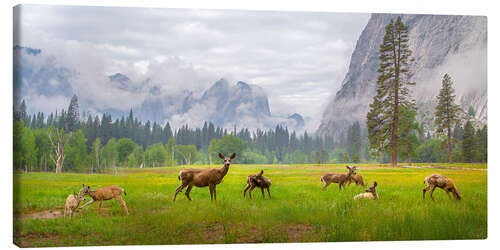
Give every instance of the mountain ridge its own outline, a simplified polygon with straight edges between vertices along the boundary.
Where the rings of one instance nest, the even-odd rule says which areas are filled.
[[[294,129],[302,129],[305,125],[297,121],[297,116],[291,118],[275,116],[271,112],[267,94],[260,86],[239,81],[233,84],[222,78],[206,88],[193,90],[185,89],[174,92],[165,91],[161,83],[155,82],[150,78],[140,81],[135,81],[130,77],[123,73],[118,72],[107,75],[103,81],[99,91],[112,95],[118,93],[125,98],[136,98],[136,105],[124,106],[126,100],[118,98],[117,108],[101,106],[88,96],[78,94],[79,88],[75,88],[73,84],[79,73],[57,62],[56,58],[45,55],[42,50],[26,47],[14,46],[14,97],[15,101],[14,110],[21,99],[27,99],[28,105],[39,105],[41,100],[50,100],[54,98],[60,101],[54,104],[56,110],[66,108],[72,95],[76,93],[79,97],[81,111],[94,114],[107,113],[115,117],[126,116],[131,109],[139,120],[155,122],[162,124],[168,121],[179,126],[186,124],[193,126],[202,126],[204,122],[211,122],[217,126],[231,128],[235,126],[266,129],[273,128],[277,125],[284,125]]]

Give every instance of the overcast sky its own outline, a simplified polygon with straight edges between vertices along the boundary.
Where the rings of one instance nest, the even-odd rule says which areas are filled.
[[[281,115],[297,112],[313,119],[309,125],[315,129],[319,124],[321,115],[329,97],[337,91],[349,65],[349,60],[359,35],[369,19],[369,14],[245,11],[178,9],[164,9],[100,7],[69,7],[34,5],[23,5],[21,13],[21,37],[15,44],[41,49],[72,67],[76,67],[89,83],[118,72],[124,73],[137,83],[148,77],[165,85],[165,89],[189,88],[193,90],[203,90],[222,77],[233,83],[243,81],[261,86],[269,97],[271,113]],[[99,96],[99,88],[91,88],[82,83],[80,95]]]

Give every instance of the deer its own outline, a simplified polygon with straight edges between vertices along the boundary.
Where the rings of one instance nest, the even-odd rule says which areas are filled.
[[[355,182],[356,186],[361,185],[364,187],[366,187],[366,186],[361,175],[355,172],[350,176],[350,177],[348,181],[348,186],[350,186],[352,182]],[[352,168],[354,172],[356,168],[357,167],[353,166],[349,167]]]
[[[228,172],[231,161],[233,159],[236,157],[236,153],[233,153],[230,157],[226,157],[221,153],[217,154],[224,162],[224,166],[220,168],[205,168],[207,169],[190,168],[184,169],[179,172],[178,178],[181,182],[181,184],[176,190],[173,199],[174,203],[177,195],[177,194],[183,190],[187,186],[185,194],[189,201],[193,201],[189,195],[189,194],[193,186],[200,187],[204,187],[209,186],[210,193],[210,197],[211,201],[216,201],[216,185],[221,183],[223,179]]]
[[[364,190],[366,191],[366,193],[362,193],[355,196],[353,200],[368,199],[378,200],[379,197],[377,192],[376,189],[377,183],[375,180],[372,185],[368,189]]]
[[[270,179],[263,176],[263,170],[261,170],[259,174],[255,174],[247,176],[247,185],[244,189],[243,194],[245,198],[246,191],[248,190],[249,198],[252,199],[251,193],[252,191],[255,187],[259,187],[261,190],[263,198],[265,198],[264,189],[266,189],[270,200],[271,198],[270,191],[269,189],[271,185],[271,181]]]
[[[78,195],[75,191],[73,194],[71,194],[67,197],[65,206],[64,211],[64,218],[66,218],[68,212],[71,219],[73,216],[73,211],[75,211],[78,207],[81,201],[86,201],[85,197],[82,194],[82,192],[79,192]]]
[[[429,195],[431,199],[431,201],[434,201],[433,194],[434,188],[438,187],[444,190],[447,194],[450,199],[451,199],[450,193],[452,193],[454,196],[456,200],[461,200],[461,196],[458,190],[454,184],[452,180],[440,174],[431,174],[424,179],[424,184],[427,183],[426,187],[422,190],[423,192],[423,198],[425,201],[425,195],[426,191],[430,190]]]
[[[346,183],[355,172],[356,167],[346,166],[349,172],[347,173],[326,173],[321,177],[321,181],[324,182],[323,191],[325,191],[328,185],[332,183],[338,183],[339,185],[339,192],[343,187],[345,190],[345,185]]]
[[[124,189],[118,186],[111,186],[100,188],[94,190],[90,190],[90,186],[85,186],[83,183],[83,194],[88,195],[93,199],[79,208],[81,209],[97,201],[99,202],[98,211],[99,216],[103,200],[107,200],[116,199],[120,204],[125,211],[126,215],[129,215],[129,212],[125,202],[122,198],[122,194],[127,195]]]

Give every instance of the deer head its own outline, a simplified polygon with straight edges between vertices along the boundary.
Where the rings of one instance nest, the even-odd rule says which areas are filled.
[[[350,176],[354,174],[355,174],[356,167],[354,166],[346,166],[346,167],[349,171],[348,175]]]
[[[235,158],[236,157],[236,153],[233,153],[229,158],[224,156],[222,153],[219,153],[219,157],[224,161],[224,165],[225,167],[229,167],[231,163],[231,160]]]
[[[78,203],[82,201],[86,201],[86,197],[85,199],[84,194],[81,193],[83,192],[78,193],[78,195],[75,191],[74,193],[74,197],[77,201]]]
[[[372,185],[373,186],[371,186],[367,189],[364,191],[369,192],[374,194],[376,193],[376,189],[377,183],[375,180]]]
[[[82,196],[84,196],[88,194],[90,190],[90,186],[85,186],[85,184],[82,184],[82,190],[80,192]]]

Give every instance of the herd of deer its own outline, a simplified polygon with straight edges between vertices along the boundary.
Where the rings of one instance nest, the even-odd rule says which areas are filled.
[[[200,187],[209,187],[211,200],[216,200],[216,186],[222,182],[224,177],[228,172],[231,160],[235,158],[237,154],[233,153],[230,157],[226,157],[219,152],[219,156],[224,162],[223,168],[202,168],[204,169],[190,168],[184,169],[179,172],[178,178],[182,183],[175,191],[173,198],[174,203],[178,193],[182,191],[186,186],[185,196],[191,201],[189,194],[193,186]],[[121,205],[128,216],[128,209],[125,202],[122,198],[122,193],[126,195],[125,190],[118,186],[112,186],[96,189],[92,191],[89,186],[82,185],[82,189],[78,194],[75,192],[67,197],[64,212],[65,218],[68,212],[72,218],[73,211],[87,206],[95,202],[99,202],[98,214],[100,214],[101,205],[104,200],[116,199]],[[424,200],[426,191],[430,191],[431,200],[434,201],[433,194],[434,189],[438,187],[446,191],[447,195],[451,198],[450,193],[459,201],[461,198],[460,194],[452,180],[440,174],[431,174],[424,179],[424,184],[427,184],[423,191],[423,198]],[[355,172],[356,166],[346,166],[348,173],[326,173],[320,179],[324,183],[323,190],[326,190],[327,186],[332,183],[338,183],[340,191],[346,184],[350,185],[353,181],[357,185],[366,186],[361,175]],[[265,198],[264,189],[266,189],[270,199],[271,197],[270,190],[271,180],[263,176],[263,169],[259,174],[255,174],[247,176],[247,185],[243,191],[243,197],[248,192],[250,200],[252,198],[251,193],[253,189],[257,187],[261,189],[263,197]],[[379,198],[376,189],[377,183],[375,180],[372,185],[366,189],[366,193],[362,193],[355,196],[353,200],[366,199],[371,199],[375,200]],[[78,209],[80,201],[85,201],[86,194],[93,199]]]

